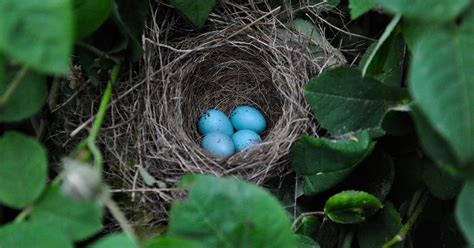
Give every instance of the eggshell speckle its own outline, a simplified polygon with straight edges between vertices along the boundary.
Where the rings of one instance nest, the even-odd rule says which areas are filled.
[[[202,114],[200,118],[198,123],[198,127],[200,132],[205,135],[214,132],[218,132],[223,133],[230,136],[234,133],[233,127],[229,119],[225,113],[219,110],[211,109]]]
[[[225,158],[231,156],[235,151],[234,143],[233,143],[231,138],[227,135],[222,133],[213,132],[208,134],[203,138],[202,143],[202,147],[206,150],[212,154],[217,157]]]
[[[261,143],[262,141],[261,137],[255,132],[250,130],[241,130],[237,132],[232,136],[232,140],[237,151],[238,152],[250,148],[255,145]]]
[[[263,115],[260,111],[253,107],[247,106],[240,106],[235,108],[232,112],[230,116],[230,120],[233,126],[237,130],[250,130],[255,132],[260,133],[265,130],[266,126],[266,121]]]

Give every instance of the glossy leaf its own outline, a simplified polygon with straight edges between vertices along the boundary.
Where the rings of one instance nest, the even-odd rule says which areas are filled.
[[[0,227],[0,247],[11,248],[59,248],[72,248],[73,246],[72,242],[59,230],[47,226],[23,222],[24,223],[17,223],[5,225]]]
[[[292,164],[296,172],[303,175],[308,175],[328,172],[340,170],[352,167],[361,162],[371,151],[374,145],[369,133],[366,131],[354,136],[349,136],[343,139],[334,139],[316,138],[309,136],[304,136],[296,142],[292,150]]]
[[[75,27],[75,39],[78,40],[85,38],[100,27],[108,17],[111,11],[113,4],[112,0],[76,0],[74,5]]]
[[[285,211],[275,198],[267,192],[253,185],[233,179],[219,178],[211,176],[188,176],[183,179],[182,186],[190,189],[187,200],[174,203],[172,207],[170,221],[167,234],[176,237],[192,239],[199,242],[206,247],[283,247],[296,247],[289,219]]]
[[[385,205],[383,209],[374,216],[370,218],[367,222],[362,224],[357,234],[358,241],[360,248],[366,248],[381,247],[390,240],[399,232],[403,225],[402,224],[400,215],[394,207],[392,203],[388,202]],[[399,244],[392,247],[403,247]]]
[[[176,7],[176,9],[185,15],[197,28],[201,28],[206,22],[209,15],[216,4],[216,0],[202,0],[198,1],[192,0],[170,0],[171,4]]]
[[[292,164],[296,172],[305,176],[304,190],[305,194],[316,194],[324,191],[336,185],[349,175],[352,170],[372,151],[374,144],[369,134],[366,130],[358,135],[336,140],[322,139],[315,138],[308,136],[304,136],[296,142],[292,150]]]
[[[21,82],[5,105],[0,108],[0,122],[17,122],[29,117],[40,111],[47,96],[47,88],[45,78],[33,72],[29,72]],[[7,90],[10,85],[5,81],[0,81],[0,96]],[[11,76],[9,80],[13,80]]]
[[[0,202],[5,205],[15,208],[22,208],[34,202],[41,194],[46,184],[47,176],[47,158],[45,150],[38,142],[31,138],[19,133],[13,132],[6,132],[0,139],[0,179]]]
[[[442,200],[448,200],[453,198],[457,196],[462,186],[462,181],[453,177],[446,172],[436,166],[433,162],[429,161],[424,161],[423,171],[422,178],[427,187],[432,194],[438,198]]]
[[[328,173],[309,175],[303,176],[304,183],[303,190],[304,195],[308,195],[309,196],[318,194],[326,191],[332,188],[342,181],[350,175],[354,168],[349,168],[345,169],[332,172],[326,172]]]
[[[388,86],[370,77],[362,78],[360,73],[357,69],[341,67],[332,70],[328,70],[312,80],[305,88],[305,98],[312,108],[314,114],[322,127],[328,130],[331,134],[336,136],[363,130],[369,130],[374,135],[381,135],[381,130],[380,125],[387,110],[402,103],[407,100],[408,96],[404,90],[397,87]]]
[[[444,22],[455,19],[462,11],[466,9],[471,2],[470,0],[378,0],[380,5],[382,8],[394,13],[401,14],[405,17],[412,19],[422,20],[429,22]]]
[[[0,52],[25,65],[44,73],[65,74],[68,70],[69,57],[71,56],[73,41],[73,21],[72,4],[71,0],[47,0],[39,1],[17,0],[2,0],[0,3],[0,15],[3,19],[0,23]]]
[[[324,207],[324,211],[329,218],[333,221],[337,223],[346,224],[350,224],[361,223],[365,221],[367,216],[367,211],[382,208],[383,206],[381,202],[374,196],[362,191],[343,191],[329,198],[326,202]]]
[[[116,247],[125,248],[138,248],[139,246],[132,240],[126,235],[122,233],[114,233],[106,236],[95,242],[89,246],[87,247],[94,248],[118,248]]]
[[[466,239],[472,244],[474,244],[474,211],[473,213],[474,205],[474,181],[467,181],[463,187],[459,195],[457,200],[455,214],[457,222]]]
[[[67,235],[73,240],[77,241],[86,239],[99,232],[102,228],[102,206],[98,202],[80,201],[75,200],[63,195],[58,186],[53,186],[47,190],[45,194],[36,205],[33,209],[30,216],[30,221],[36,223],[47,226],[53,227],[60,230]]]
[[[471,49],[474,45],[474,31],[463,27],[456,29],[440,28],[435,32],[423,34],[413,47],[413,56],[409,78],[410,91],[422,112],[430,124],[449,145],[461,164],[474,163],[474,74],[471,73],[471,69],[474,65],[474,57],[470,56]]]
[[[144,246],[144,248],[205,248],[198,243],[190,240],[188,240],[179,238],[171,237],[160,237],[147,242]]]
[[[354,19],[355,19],[362,15],[376,6],[379,0],[350,0],[349,5],[351,18]]]

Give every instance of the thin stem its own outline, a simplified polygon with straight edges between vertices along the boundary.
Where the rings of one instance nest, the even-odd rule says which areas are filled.
[[[2,107],[9,102],[10,99],[16,91],[20,84],[28,74],[28,68],[24,66],[18,71],[13,80],[8,86],[6,90],[0,98],[0,107]]]
[[[98,56],[101,57],[111,60],[117,64],[121,63],[120,62],[120,59],[112,56],[91,45],[87,43],[80,41],[76,43],[77,45],[86,49]]]
[[[54,77],[48,98],[48,103],[50,110],[52,110],[56,108],[57,104],[58,91],[59,91],[61,79],[58,77]]]
[[[14,223],[20,223],[24,221],[29,215],[33,209],[33,206],[30,206],[24,209],[23,210],[23,211],[18,214],[14,220]]]
[[[103,196],[103,201],[106,206],[114,218],[119,224],[121,228],[128,237],[133,240],[137,242],[139,240],[138,239],[132,227],[128,222],[124,214],[123,213],[114,201],[108,196]]]
[[[103,121],[105,117],[106,109],[107,111],[107,106],[110,100],[112,92],[112,87],[115,83],[116,82],[120,66],[119,64],[116,64],[112,70],[111,77],[112,78],[108,81],[107,86],[101,101],[99,109],[91,130],[89,134],[89,139],[95,141]]]
[[[88,139],[87,144],[89,150],[92,155],[95,164],[97,168],[101,171],[102,171],[102,166],[103,158],[102,154],[95,144],[94,140]]]
[[[293,230],[295,230],[297,229],[296,224],[304,217],[313,215],[318,216],[325,216],[325,213],[322,211],[315,211],[313,212],[306,212],[301,214],[293,221],[292,226]]]
[[[112,87],[115,83],[117,79],[120,67],[119,63],[112,68],[111,79],[108,81],[106,89],[102,98],[96,118],[94,122],[91,130],[87,139],[87,146],[94,158],[95,165],[100,169],[102,169],[102,156],[99,150],[95,144],[96,140],[106,113],[108,105],[110,101],[112,93]]]
[[[397,235],[396,235],[389,241],[382,247],[384,248],[389,248],[405,240],[405,239],[407,235],[410,231],[418,218],[423,211],[424,208],[429,198],[429,193],[425,192],[422,197],[417,206],[410,217],[408,219],[406,223],[401,229]]]
[[[346,235],[343,242],[342,247],[343,248],[351,248],[352,242],[354,237],[354,233],[353,231],[349,231]]]
[[[414,194],[409,204],[409,206],[407,212],[407,216],[410,216],[413,212],[419,201],[422,195],[423,195],[424,190],[423,188],[418,190],[414,193]]]

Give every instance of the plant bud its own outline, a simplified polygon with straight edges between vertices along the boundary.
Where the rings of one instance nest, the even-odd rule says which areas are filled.
[[[102,180],[101,173],[98,169],[94,167],[89,164],[84,163],[68,158],[63,159],[64,171],[64,175],[63,182],[61,188],[62,192],[67,195],[75,199],[80,200],[91,200],[97,197],[100,190],[102,184]]]

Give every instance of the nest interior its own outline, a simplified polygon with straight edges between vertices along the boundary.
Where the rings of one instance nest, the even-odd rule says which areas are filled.
[[[292,19],[288,12],[279,14],[265,1],[236,4],[232,1],[220,1],[203,29],[195,30],[173,9],[163,5],[151,11],[152,17],[143,40],[145,53],[138,72],[131,70],[129,78],[122,78],[115,88],[113,101],[99,137],[99,144],[102,148],[107,165],[105,175],[114,192],[125,194],[121,203],[134,225],[149,225],[167,220],[169,203],[182,195],[176,186],[182,176],[188,173],[204,173],[225,176],[233,176],[260,184],[270,177],[284,174],[290,170],[289,155],[292,144],[302,134],[317,135],[317,125],[304,98],[304,87],[312,77],[327,68],[338,66],[345,63],[344,57],[324,39],[316,41],[295,31],[287,21]],[[268,123],[263,135],[263,142],[248,151],[237,153],[227,159],[218,159],[205,152],[200,145],[201,135],[197,130],[198,117],[208,109],[219,109],[228,113],[238,105],[253,105],[263,112]],[[73,92],[71,97],[64,99],[64,107],[57,111],[58,117],[50,139],[61,148],[70,149],[76,141],[87,134],[84,124],[91,120],[100,98],[93,87],[83,86],[81,93]],[[313,6],[311,10],[317,15],[318,6]],[[76,137],[70,138],[72,132]]]

